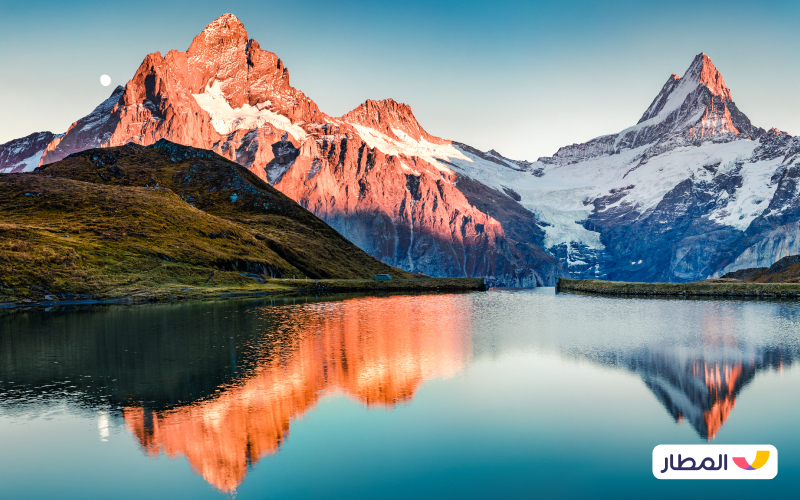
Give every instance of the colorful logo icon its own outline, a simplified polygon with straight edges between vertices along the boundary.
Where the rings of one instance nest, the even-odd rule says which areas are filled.
[[[759,450],[756,454],[756,458],[752,464],[749,464],[744,457],[731,457],[734,463],[740,468],[746,470],[755,470],[759,469],[766,464],[768,460],[770,455],[770,451],[765,451]]]
[[[778,472],[778,451],[773,445],[761,444],[743,445],[739,444],[727,445],[706,444],[694,445],[678,444],[674,445],[658,445],[653,449],[652,474],[659,479],[700,480],[709,479],[722,479],[767,480],[775,478]]]

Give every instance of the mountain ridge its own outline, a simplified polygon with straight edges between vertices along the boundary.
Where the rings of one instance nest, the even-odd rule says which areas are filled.
[[[498,284],[529,286],[548,283],[564,273],[559,263],[545,252],[536,250],[541,258],[533,268],[496,220],[473,207],[455,186],[457,176],[446,163],[435,160],[442,148],[455,151],[451,143],[425,132],[408,106],[391,100],[366,101],[339,119],[323,113],[311,99],[289,85],[288,71],[276,55],[260,49],[235,16],[225,15],[212,22],[193,40],[187,52],[169,51],[164,57],[157,53],[148,55],[119,98],[116,91],[102,109],[118,98],[102,122],[89,117],[75,123],[62,141],[47,150],[42,165],[81,149],[81,144],[116,146],[132,141],[146,146],[160,138],[213,150],[231,160],[236,161],[315,212],[352,241],[386,263],[437,276],[486,276]],[[84,138],[84,122],[91,123],[92,139]]]
[[[554,155],[532,162],[512,160],[493,150],[485,153],[465,144],[432,136],[419,124],[409,106],[390,99],[368,100],[337,119],[321,112],[313,100],[289,84],[288,70],[276,55],[262,50],[235,16],[225,15],[212,22],[193,40],[187,51],[148,54],[131,82],[98,107],[100,118],[89,115],[74,124],[63,139],[54,139],[43,156],[42,164],[87,145],[150,144],[161,138],[208,149],[242,165],[325,220],[340,233],[379,260],[415,272],[441,276],[480,276],[499,286],[551,285],[561,276],[646,280],[691,281],[740,266],[750,267],[759,247],[770,260],[790,247],[800,209],[795,210],[793,152],[797,141],[787,134],[759,129],[738,109],[720,72],[705,53],[697,54],[682,77],[672,75],[635,125],[619,132],[561,148]]]

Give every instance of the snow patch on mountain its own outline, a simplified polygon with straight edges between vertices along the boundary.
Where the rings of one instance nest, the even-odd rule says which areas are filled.
[[[87,116],[75,123],[73,132],[90,132],[95,129],[102,128],[108,121],[112,111],[119,101],[124,91],[124,87],[118,85],[110,96],[99,105]],[[98,145],[104,142],[108,138],[96,141]]]
[[[269,109],[271,102],[258,103],[254,106],[247,104],[235,109],[231,107],[222,89],[222,82],[214,79],[213,83],[208,84],[203,93],[192,95],[200,107],[210,115],[212,125],[219,134],[227,135],[236,130],[252,130],[269,124],[281,130],[288,131],[296,140],[304,141],[307,135],[301,127],[292,123],[290,119]]]
[[[41,150],[27,159],[23,160],[18,164],[17,168],[22,167],[21,172],[30,172],[34,170],[38,167],[44,152],[44,150]]]
[[[353,127],[364,142],[371,148],[376,148],[387,155],[396,155],[415,156],[425,160],[432,164],[440,171],[453,173],[451,169],[438,160],[448,161],[453,158],[467,159],[451,144],[434,144],[425,139],[415,140],[403,131],[398,129],[392,129],[399,139],[395,139],[371,128],[354,123],[348,123],[349,126]]]
[[[599,233],[584,228],[583,223],[595,209],[593,200],[616,193],[624,194],[615,201],[602,207],[598,211],[607,211],[626,205],[642,215],[655,208],[668,193],[684,180],[711,181],[715,175],[729,173],[739,167],[745,183],[726,204],[708,216],[716,222],[743,230],[766,209],[777,186],[770,184],[770,177],[781,160],[746,163],[759,143],[755,141],[740,140],[726,143],[706,143],[700,146],[679,148],[652,158],[646,163],[634,169],[646,146],[567,165],[557,165],[534,162],[525,170],[508,168],[494,162],[486,161],[466,151],[448,159],[460,173],[501,191],[511,189],[520,196],[519,203],[536,214],[537,218],[545,224],[545,247],[550,248],[563,243],[569,250],[573,244],[581,244],[591,249],[604,250]],[[533,171],[543,172],[542,176],[533,175]]]
[[[617,189],[624,184],[636,186],[624,198],[627,202],[637,206],[639,213],[655,207],[661,199],[679,183],[688,178],[704,177],[709,180],[715,175],[705,166],[716,165],[724,166],[723,171],[731,169],[738,162],[751,156],[758,143],[750,140],[742,140],[726,143],[715,143],[707,142],[700,146],[679,148],[652,158],[645,164],[619,179],[599,188]]]
[[[590,213],[581,202],[589,192],[585,189],[572,189],[573,190],[546,191],[540,192],[524,190],[524,194],[518,191],[524,200],[523,206],[535,213],[539,221],[547,224],[544,228],[546,235],[544,245],[546,249],[563,243],[569,245],[577,243],[592,249],[601,250],[605,248],[601,242],[599,233],[586,229],[581,223]]]
[[[772,182],[771,178],[781,162],[774,160],[770,161],[761,161],[753,163],[744,163],[740,173],[743,177],[743,184],[728,201],[726,205],[709,214],[710,219],[720,224],[732,226],[743,231],[768,207],[777,187],[777,182]]]
[[[587,206],[583,202],[595,193],[594,185],[602,181],[603,171],[588,165],[583,168],[574,168],[576,164],[550,169],[557,174],[538,177],[530,172],[506,167],[498,163],[487,161],[467,151],[461,153],[467,159],[451,158],[451,162],[457,167],[460,173],[502,192],[507,188],[513,189],[520,197],[519,203],[529,210],[536,214],[538,220],[545,223],[544,227],[546,248],[563,243],[578,243],[593,249],[603,249],[599,233],[587,229],[579,223],[589,215],[591,205]],[[536,161],[530,168],[545,168],[548,167]]]

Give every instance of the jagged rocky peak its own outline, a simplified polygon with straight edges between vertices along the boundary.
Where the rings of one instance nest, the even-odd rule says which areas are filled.
[[[487,154],[490,155],[500,158],[507,158],[499,152],[494,149],[492,149],[488,151]]]
[[[656,118],[665,119],[670,114],[680,109],[688,100],[702,98],[698,88],[702,86],[707,89],[711,96],[716,96],[722,101],[732,101],[731,92],[726,85],[722,76],[706,54],[702,53],[696,56],[682,78],[674,74],[670,76],[650,106],[641,117],[638,124]]]
[[[792,136],[786,132],[781,130],[774,127],[765,133],[765,138],[768,137],[774,136],[782,138],[788,139],[792,138]]]
[[[187,51],[172,50],[163,56],[158,52],[147,55],[118,98],[103,104],[102,114],[95,112],[72,125],[63,140],[50,142],[42,158],[43,164],[57,161],[72,153],[91,147],[111,147],[124,144],[133,139],[141,145],[151,144],[163,138],[176,142],[214,150],[232,160],[237,160],[244,134],[255,129],[263,129],[270,137],[287,131],[295,141],[307,136],[302,124],[331,121],[311,99],[290,85],[288,70],[276,54],[261,49],[258,43],[250,39],[242,22],[231,14],[225,14],[211,23],[194,38]]]
[[[684,81],[692,81],[696,80],[699,84],[704,84],[712,94],[717,96],[727,101],[732,100],[730,89],[726,85],[722,76],[716,68],[709,57],[706,54],[702,53],[696,56],[683,78]]]
[[[650,146],[639,158],[640,163],[645,162],[650,158],[681,147],[698,145],[704,141],[727,142],[742,139],[756,139],[765,133],[763,129],[753,126],[747,116],[738,109],[732,99],[730,90],[719,72],[706,54],[702,53],[695,57],[682,78],[672,74],[636,125],[615,134],[599,137],[583,144],[575,144],[561,148],[553,157],[539,159],[546,164],[573,164],[606,155],[617,154],[624,150]]]
[[[250,39],[242,22],[233,14],[224,14],[211,23],[199,34],[195,37],[186,53],[188,57],[188,67],[192,73],[199,74],[199,80],[191,79],[189,83],[193,93],[199,93],[220,81],[220,90],[233,108],[238,108],[245,104],[254,105],[258,101],[266,98],[259,89],[254,92],[250,91],[254,80],[263,80],[268,73],[272,88],[289,87],[288,72],[276,55],[262,50],[257,42]],[[262,84],[258,86],[264,89],[267,85]]]
[[[213,50],[232,45],[235,46],[247,47],[249,40],[247,32],[243,24],[235,15],[227,13],[221,16],[206,26],[206,28],[194,38],[188,50],[189,54],[195,54],[207,50]]]
[[[415,117],[410,106],[406,104],[397,102],[392,99],[368,100],[343,116],[342,120],[348,123],[360,125],[374,129],[390,137],[403,140],[403,133],[416,141],[425,140],[432,143],[439,144],[447,142],[437,137],[433,136],[424,130]]]
[[[187,98],[192,95],[206,94],[206,100],[213,104],[217,115],[226,110],[225,102],[233,109],[249,106],[263,105],[269,101],[270,109],[293,119],[306,119],[307,114],[313,115],[318,111],[314,103],[290,85],[288,70],[276,54],[263,50],[255,40],[250,39],[243,23],[233,14],[224,14],[206,26],[193,40],[186,52],[172,50],[163,57],[158,53],[148,55],[129,84],[130,89],[124,105],[133,105],[149,100],[160,107],[163,99]]]
[[[647,110],[642,116],[637,125],[620,133],[615,140],[615,148],[633,148],[648,144],[660,144],[650,154],[660,154],[675,147],[706,140],[729,141],[744,138],[756,139],[764,133],[763,129],[753,126],[747,116],[738,109],[722,76],[705,53],[696,56],[682,78],[672,74]]]

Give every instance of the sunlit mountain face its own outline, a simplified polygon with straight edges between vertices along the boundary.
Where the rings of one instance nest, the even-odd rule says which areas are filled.
[[[546,380],[530,378],[532,392],[537,384],[559,385],[575,360],[588,360],[597,367],[608,367],[636,374],[656,398],[632,401],[630,411],[660,403],[678,425],[690,425],[700,439],[712,441],[736,411],[739,394],[764,371],[781,370],[793,364],[800,350],[796,336],[783,337],[775,332],[791,332],[800,312],[777,304],[726,304],[715,301],[636,301],[531,293],[492,292],[480,294],[329,298],[115,307],[83,311],[19,312],[0,316],[0,416],[7,411],[37,416],[48,403],[63,403],[98,414],[102,440],[110,423],[126,429],[147,456],[186,460],[207,483],[223,493],[234,494],[256,464],[265,457],[279,452],[291,435],[293,422],[307,414],[325,397],[343,396],[367,409],[393,410],[399,405],[410,405],[426,381],[443,380],[467,372],[474,363],[502,363],[504,353],[535,351],[560,358],[564,369]],[[586,388],[611,394],[619,389],[584,380]],[[496,408],[498,426],[514,406]],[[670,422],[646,422],[654,430]],[[560,411],[558,407],[545,407],[536,411]],[[464,391],[463,397],[481,399]],[[504,383],[495,378],[487,385]]]

